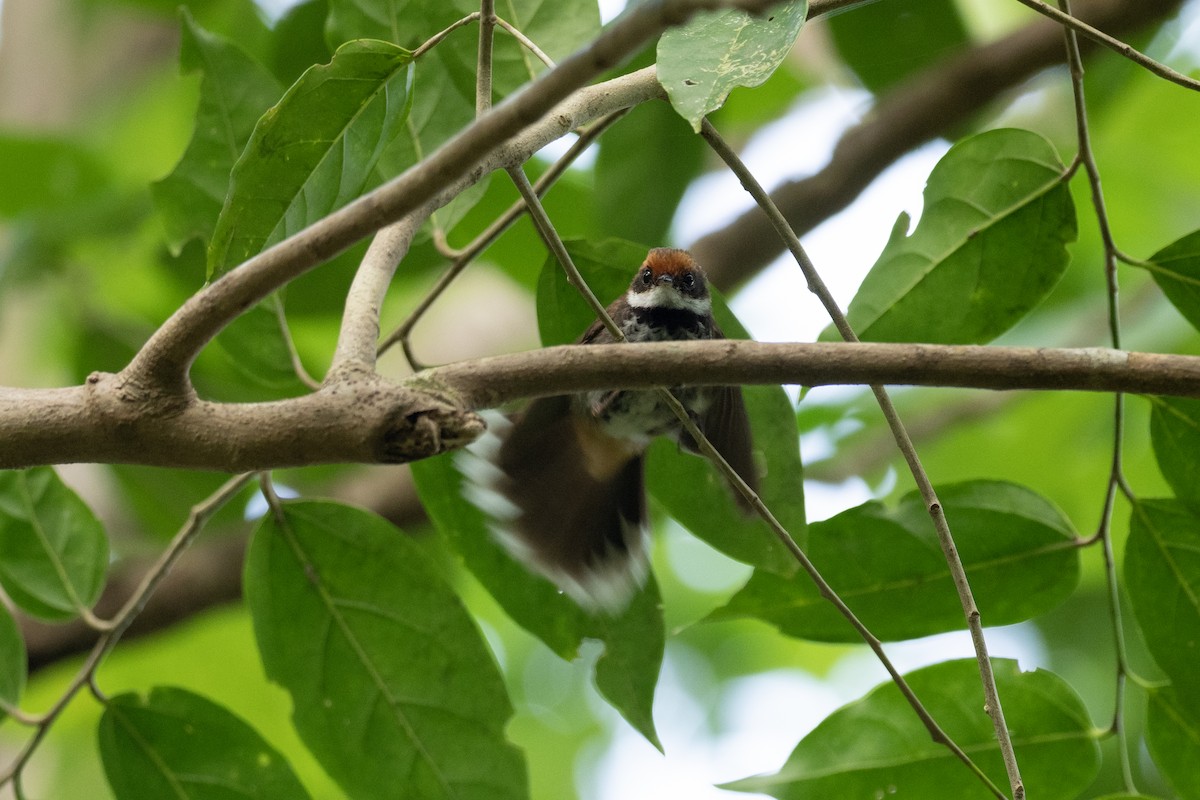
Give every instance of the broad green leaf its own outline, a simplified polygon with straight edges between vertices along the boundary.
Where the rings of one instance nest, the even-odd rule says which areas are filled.
[[[185,73],[200,71],[203,75],[194,133],[186,150],[171,174],[151,186],[152,193],[166,229],[168,241],[176,254],[189,239],[200,238],[207,241],[213,233],[230,185],[230,172],[246,144],[259,118],[282,94],[284,88],[265,68],[236,45],[201,28],[184,7],[181,14],[180,68]]]
[[[3,133],[0,137],[0,164],[4,164],[4,176],[0,183],[0,218],[13,217],[31,212],[61,211],[64,206],[76,206],[81,198],[97,194],[106,184],[105,170],[97,157],[76,143],[60,139]]]
[[[887,683],[833,713],[801,740],[779,773],[743,779],[721,788],[769,794],[782,800],[814,800],[889,797],[981,799],[995,797],[945,746],[935,743],[894,684]],[[1047,800],[1074,800],[1089,785],[1099,768],[1099,750],[1086,709],[1071,687],[1052,673],[1042,670],[1022,673],[1014,660],[992,659],[997,685],[1023,779],[1031,797]],[[936,664],[904,675],[909,685],[941,727],[999,787],[1009,786],[990,718],[986,715],[976,661],[959,660]]]
[[[533,573],[514,560],[492,536],[485,516],[472,504],[463,499],[464,479],[454,460],[472,456],[449,454],[412,463],[411,468],[425,510],[467,567],[515,622],[543,641],[556,654],[566,660],[574,659],[584,638],[601,640],[606,650],[597,663],[595,678],[600,693],[640,732],[661,750],[651,716],[653,697],[665,647],[665,636],[658,587],[652,576],[622,614],[615,618],[587,613],[548,580]]]
[[[725,482],[705,459],[678,451],[677,446],[665,440],[650,447],[646,470],[648,491],[674,518],[710,545],[733,558],[787,576],[798,568],[793,558],[761,519],[740,513]],[[793,407],[780,386],[756,386],[743,389],[759,461],[765,468],[759,495],[793,537],[803,544],[806,535],[803,493],[803,474]],[[544,346],[576,341],[594,318],[590,309],[568,281],[554,257],[548,259],[538,285],[538,320]],[[580,273],[602,302],[609,302],[624,293],[646,254],[644,247],[617,240],[600,243],[570,242],[567,246]],[[729,338],[749,338],[720,296],[713,295],[714,317]]]
[[[38,467],[21,471],[0,471],[0,583],[11,599],[29,613],[48,620],[66,620],[93,606],[103,587],[109,555],[107,539],[102,525],[83,501],[60,480],[52,467]]]
[[[1155,764],[1182,800],[1200,800],[1200,761],[1195,757],[1200,750],[1200,712],[1194,704],[1184,703],[1171,687],[1160,687],[1148,690],[1148,707],[1145,730],[1146,742]]]
[[[246,596],[266,674],[292,694],[295,729],[328,773],[356,800],[403,797],[474,799],[524,798],[527,793],[523,755],[503,738],[512,709],[494,659],[460,601],[416,543],[382,519],[363,510],[325,502],[286,502],[280,515],[268,513],[252,538],[245,573]]]
[[[829,17],[828,26],[838,50],[847,64],[858,76],[866,88],[877,93],[932,65],[965,46],[969,41],[969,35],[957,5],[953,0],[909,0],[904,3],[868,3]]]
[[[6,710],[16,708],[20,701],[27,677],[27,658],[24,640],[12,616],[4,606],[0,603],[0,719],[2,719]]]
[[[352,41],[337,50],[330,64],[309,69],[259,121],[233,170],[230,189],[214,232],[208,260],[210,275],[220,275],[267,247],[293,234],[357,197],[370,179],[379,156],[404,125],[410,103],[411,52],[380,41]]]
[[[1162,291],[1181,314],[1196,328],[1200,330],[1200,229],[1187,235],[1154,254],[1147,263],[1141,265],[1148,269]]]
[[[876,636],[885,641],[914,638],[965,627],[963,612],[931,521],[918,492],[905,495],[893,510],[873,501],[809,526],[808,555],[837,593]],[[1070,522],[1046,500],[1024,487],[1002,482],[975,481],[937,488],[985,625],[1011,624],[1039,615],[1061,603],[1073,590],[1079,579],[1079,559]],[[727,605],[713,612],[709,620],[750,617],[770,622],[787,635],[820,641],[857,642],[860,637],[822,596],[805,573],[785,579],[758,570]]]
[[[290,335],[281,319],[283,300],[277,292],[244,312],[217,335],[216,342],[240,375],[260,386],[272,389],[280,396],[294,396],[305,392],[307,388],[297,375],[293,362],[288,340]]]
[[[325,40],[325,24],[329,14],[329,0],[305,0],[293,6],[281,17],[272,30],[271,55],[269,62],[274,73],[282,80],[288,83],[295,82],[311,65],[328,62],[333,55]]]
[[[1134,504],[1125,553],[1125,580],[1128,594],[1148,649],[1164,672],[1170,677],[1181,700],[1191,703],[1200,703],[1200,671],[1195,667],[1200,661],[1200,517],[1178,502],[1167,500],[1145,500]]]
[[[693,134],[671,108],[661,103],[644,103],[615,124],[600,137],[595,169],[596,218],[602,235],[653,244],[665,242],[676,210],[686,188],[702,169],[706,147],[703,139]]]
[[[101,756],[108,782],[118,800],[161,800],[166,797],[190,800],[301,800],[310,797],[284,758],[245,721],[211,700],[177,687],[154,687],[147,698],[134,693],[118,695],[107,702],[98,729]]]
[[[1077,237],[1073,202],[1063,178],[1064,168],[1053,146],[1039,134],[1017,129],[996,129],[963,139],[949,150],[930,174],[924,193],[924,209],[916,229],[908,236],[909,217],[902,213],[882,254],[870,271],[848,308],[848,320],[863,340],[946,343],[985,343],[1009,329],[1048,294],[1063,274],[1069,259],[1066,245]]]
[[[1200,400],[1185,398],[1150,396],[1151,408],[1150,429],[1154,452],[1161,472],[1175,493],[1176,497],[1193,508],[1200,508]]]
[[[658,77],[676,111],[698,132],[705,115],[721,106],[733,88],[758,86],[767,80],[789,52],[807,15],[807,0],[794,0],[775,6],[765,14],[756,17],[737,9],[698,13],[687,25],[669,30],[660,37],[657,51]]]

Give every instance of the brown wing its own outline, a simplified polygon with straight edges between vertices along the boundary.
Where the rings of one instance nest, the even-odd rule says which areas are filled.
[[[700,427],[715,448],[752,490],[757,492],[759,487],[757,469],[754,463],[752,437],[749,421],[740,387],[717,387],[713,401],[700,420]],[[740,493],[734,490],[735,498],[744,509],[750,510],[750,505]]]

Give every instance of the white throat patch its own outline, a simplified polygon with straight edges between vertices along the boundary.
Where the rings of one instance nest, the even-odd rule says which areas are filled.
[[[711,310],[711,301],[710,297],[692,298],[684,295],[670,286],[658,285],[648,290],[639,292],[630,289],[627,294],[627,303],[634,308],[661,308],[685,310],[697,315],[707,315]]]

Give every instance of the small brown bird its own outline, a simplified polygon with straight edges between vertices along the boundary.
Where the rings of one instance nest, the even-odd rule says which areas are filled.
[[[535,400],[512,424],[503,418],[490,420],[490,433],[458,461],[468,480],[468,498],[491,518],[493,532],[514,556],[551,580],[583,606],[617,612],[646,578],[646,506],[643,483],[643,455],[650,442],[659,435],[675,439],[683,449],[697,454],[698,447],[654,390],[605,390]],[[714,320],[706,276],[700,266],[683,249],[651,249],[625,294],[608,307],[608,313],[630,342],[725,338]],[[721,455],[752,488],[757,488],[750,429],[740,387],[689,387],[671,389]],[[612,336],[598,320],[578,340],[579,345],[613,343]]]

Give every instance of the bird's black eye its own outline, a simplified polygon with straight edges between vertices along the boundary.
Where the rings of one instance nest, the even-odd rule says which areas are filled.
[[[690,272],[685,272],[680,280],[681,283],[684,288],[689,290],[694,288],[696,284],[696,279],[694,273]]]
[[[644,268],[640,274],[640,279],[642,284],[648,286],[652,283],[653,277],[652,271],[648,268]]]

